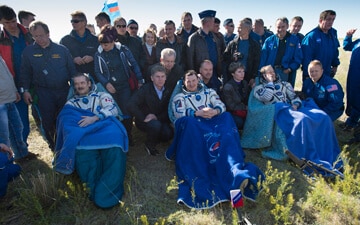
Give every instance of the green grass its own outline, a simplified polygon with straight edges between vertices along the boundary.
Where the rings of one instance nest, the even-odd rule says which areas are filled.
[[[52,154],[32,123],[32,132],[29,140],[31,152],[40,153],[39,159],[22,164],[23,171],[21,177],[10,183],[7,195],[0,202],[0,224],[137,224],[141,225],[152,224],[165,225],[196,224],[200,225],[237,224],[238,220],[237,214],[232,209],[230,203],[219,204],[215,208],[200,211],[191,209],[176,203],[177,195],[177,187],[174,162],[167,161],[162,155],[154,157],[147,155],[142,144],[145,138],[144,134],[134,128],[133,132],[137,145],[130,148],[128,156],[125,184],[125,193],[119,205],[107,210],[96,208],[92,202],[88,200],[87,189],[79,180],[76,174],[65,176],[54,173],[51,168]],[[360,204],[359,145],[349,146],[345,144],[352,135],[338,129],[337,124],[345,119],[345,115],[334,123],[346,166],[345,179],[329,182],[322,179],[307,179],[296,166],[288,162],[272,161],[262,158],[260,150],[244,150],[247,155],[246,159],[258,165],[266,174],[267,178],[264,184],[264,189],[260,194],[256,203],[245,200],[245,206],[241,209],[242,213],[254,224],[360,224]],[[346,78],[350,53],[340,51],[341,63],[336,76],[345,89]],[[170,143],[164,143],[158,147],[163,154]],[[296,88],[298,91],[302,81],[297,78]]]

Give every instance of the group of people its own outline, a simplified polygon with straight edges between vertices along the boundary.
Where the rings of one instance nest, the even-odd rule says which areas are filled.
[[[181,17],[181,29],[177,29],[172,19],[164,21],[164,35],[159,37],[154,24],[145,29],[143,37],[137,37],[139,24],[133,19],[127,21],[122,17],[116,18],[112,24],[108,15],[102,11],[94,18],[101,32],[96,36],[88,28],[88,21],[84,12],[76,11],[70,14],[73,30],[56,44],[50,38],[50,32],[46,23],[35,20],[33,13],[24,11],[18,14],[21,24],[17,22],[15,10],[3,4],[0,8],[0,22],[3,26],[0,41],[0,52],[2,67],[1,79],[10,85],[1,85],[0,95],[1,123],[0,141],[13,149],[16,161],[32,159],[37,156],[27,150],[27,138],[30,133],[28,104],[32,106],[32,113],[42,130],[49,147],[55,154],[54,167],[56,171],[67,174],[77,171],[82,181],[87,183],[91,190],[90,196],[98,206],[106,208],[117,204],[123,193],[123,185],[128,147],[137,144],[132,135],[133,121],[138,129],[146,133],[144,148],[149,155],[158,155],[157,143],[175,138],[166,154],[168,159],[176,159],[177,174],[180,179],[186,179],[179,199],[192,207],[197,207],[188,195],[194,181],[200,174],[189,174],[182,169],[190,150],[198,150],[185,141],[190,130],[204,139],[201,145],[207,157],[203,162],[213,165],[210,170],[218,174],[215,179],[200,181],[210,183],[208,191],[219,182],[225,184],[226,193],[219,193],[219,199],[229,199],[230,190],[241,188],[246,197],[254,198],[258,192],[257,182],[264,179],[262,172],[253,164],[245,163],[239,135],[249,117],[248,102],[252,95],[266,104],[278,102],[291,103],[292,110],[299,110],[303,103],[295,96],[294,88],[297,70],[302,66],[303,74],[303,93],[315,101],[316,107],[324,111],[323,115],[333,121],[342,115],[344,108],[342,87],[334,78],[339,63],[338,52],[339,43],[336,31],[332,26],[336,16],[335,11],[327,10],[320,14],[319,25],[304,36],[300,32],[303,21],[301,17],[294,17],[290,23],[284,16],[275,21],[276,34],[265,28],[263,19],[256,19],[253,26],[252,18],[245,18],[239,21],[237,28],[238,33],[234,34],[234,21],[227,18],[223,24],[227,32],[223,35],[219,31],[220,22],[214,10],[200,11],[201,27],[194,26],[191,12],[184,12]],[[359,115],[356,106],[348,107],[353,128],[357,124]],[[232,171],[224,181],[219,168],[225,163]],[[196,204],[204,203],[210,197],[205,193],[203,200],[200,194]],[[199,129],[197,123],[207,127],[207,131]],[[339,151],[335,150],[329,160],[333,160]],[[236,152],[229,148],[230,144],[236,146]],[[72,140],[68,139],[68,135],[76,135]],[[113,171],[121,171],[121,177],[117,174]],[[115,162],[121,162],[116,169]],[[225,158],[230,154],[234,159]]]

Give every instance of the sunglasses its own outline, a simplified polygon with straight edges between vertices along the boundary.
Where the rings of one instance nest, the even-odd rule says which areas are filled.
[[[133,30],[137,30],[139,28],[137,27],[129,27],[129,29]]]
[[[127,26],[125,25],[116,25],[117,28],[125,28]]]
[[[83,21],[84,20],[73,19],[72,18],[71,23],[78,23]]]

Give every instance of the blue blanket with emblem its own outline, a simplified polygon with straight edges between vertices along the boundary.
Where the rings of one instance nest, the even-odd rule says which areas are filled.
[[[340,154],[340,150],[332,120],[325,112],[319,109],[315,102],[311,99],[307,99],[297,111],[291,109],[290,104],[280,103],[275,103],[275,120],[277,124],[286,136],[286,142],[289,150],[299,158],[305,158],[332,170],[341,168],[343,164],[339,156]],[[319,171],[324,175],[328,175],[323,171]]]
[[[124,127],[118,119],[114,117],[108,117],[85,127],[80,127],[78,123],[82,116],[94,116],[95,114],[89,111],[74,107],[66,104],[58,116],[57,123],[57,134],[55,150],[55,158],[53,162],[53,165],[56,171],[65,174],[70,174],[74,171],[75,159],[75,149],[88,150],[92,150],[105,149],[115,147],[120,147],[124,152],[128,152],[128,140],[126,131]]]
[[[166,158],[170,160],[175,160],[177,177],[179,182],[178,203],[182,203],[189,207],[199,209],[210,208],[221,202],[230,201],[230,190],[239,189],[241,184],[248,178],[248,184],[244,190],[243,196],[254,201],[259,191],[257,181],[265,179],[264,175],[256,165],[244,161],[245,155],[241,147],[239,134],[237,129],[230,114],[226,112],[218,116],[208,119],[189,117],[183,117],[175,121],[175,137],[171,145],[166,152]]]

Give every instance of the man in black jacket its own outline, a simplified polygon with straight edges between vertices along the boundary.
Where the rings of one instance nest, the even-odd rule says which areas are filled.
[[[261,48],[259,44],[250,37],[250,33],[252,28],[251,22],[246,18],[242,19],[238,26],[238,36],[228,44],[225,50],[224,55],[224,59],[227,69],[232,62],[239,62],[246,67],[245,73],[245,77],[244,79],[248,82],[250,86],[253,86],[256,77],[258,73],[258,69],[260,61]],[[232,78],[232,74],[228,71],[223,81],[225,83]]]
[[[135,118],[135,123],[137,128],[147,133],[147,139],[145,143],[145,149],[149,155],[156,155],[160,152],[156,149],[156,145],[161,141],[169,141],[173,136],[174,132],[168,116],[168,106],[172,91],[165,87],[166,76],[166,72],[164,67],[160,65],[154,65],[151,70],[151,82],[144,85],[133,95],[128,105],[128,110]]]

